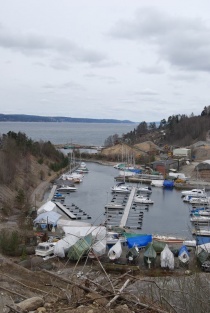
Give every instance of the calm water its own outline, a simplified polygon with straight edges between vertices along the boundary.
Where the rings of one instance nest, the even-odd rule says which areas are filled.
[[[37,122],[0,122],[0,134],[5,134],[9,131],[19,132],[23,132],[30,138],[37,141],[41,140],[46,141],[50,141],[54,144],[58,144],[75,143],[83,145],[90,145],[99,146],[103,145],[105,140],[110,136],[116,134],[121,135],[130,131],[134,129],[138,124],[115,124],[83,123],[61,123],[51,122],[53,123]]]
[[[144,212],[143,222],[141,231],[140,229],[135,232],[148,233],[169,234],[179,236],[183,236],[191,239],[191,237],[188,205],[182,201],[180,192],[175,190],[166,190],[157,187],[153,187],[152,192],[151,199],[154,200],[154,204],[149,206],[149,210]],[[104,221],[105,217],[105,211],[104,207],[112,198],[112,194],[109,189],[115,184],[114,177],[118,174],[117,170],[110,166],[105,166],[92,163],[86,163],[90,173],[86,174],[85,175],[83,182],[77,185],[78,189],[77,191],[66,196],[65,202],[67,205],[75,204],[93,218],[87,221],[97,225]]]

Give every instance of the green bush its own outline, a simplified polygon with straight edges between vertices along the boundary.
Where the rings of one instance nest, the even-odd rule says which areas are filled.
[[[3,254],[11,256],[15,256],[18,251],[19,246],[20,242],[20,236],[18,232],[17,231],[13,231],[11,232],[5,229],[0,232],[0,250]]]

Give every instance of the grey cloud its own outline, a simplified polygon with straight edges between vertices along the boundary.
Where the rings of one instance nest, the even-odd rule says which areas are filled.
[[[75,61],[88,63],[91,64],[95,64],[107,61],[107,57],[103,54],[89,49],[85,49],[65,38],[54,38],[46,37],[32,33],[27,33],[23,34],[19,33],[14,33],[10,32],[4,28],[0,26],[0,47],[11,50],[20,52],[24,54],[30,55],[31,54],[53,56],[61,56],[66,59]]]
[[[197,79],[197,76],[196,76],[191,73],[176,73],[178,74],[173,74],[169,76],[172,80],[183,81],[187,82],[188,81],[193,81]]]
[[[196,18],[180,18],[168,15],[163,12],[150,8],[146,8],[138,11],[135,17],[132,21],[119,21],[112,29],[110,33],[113,37],[120,39],[136,40],[140,42],[144,42],[155,47],[160,57],[167,61],[172,65],[182,69],[196,71],[210,71],[210,30],[203,20]]]
[[[159,66],[155,66],[155,65],[153,66],[143,67],[139,67],[138,69],[139,73],[150,74],[148,75],[159,74],[163,74],[165,72],[163,68]]]

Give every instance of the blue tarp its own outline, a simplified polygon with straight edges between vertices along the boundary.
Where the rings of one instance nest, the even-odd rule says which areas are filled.
[[[142,170],[138,169],[129,169],[130,172],[134,172],[134,173],[138,174],[142,173]]]
[[[152,242],[152,235],[144,235],[138,236],[138,235],[134,237],[127,238],[127,244],[129,248],[131,248],[135,246],[140,247],[138,248],[144,247],[148,245],[148,243]]]
[[[196,245],[200,245],[205,244],[210,242],[210,236],[196,236]]]
[[[178,255],[179,256],[183,254],[184,251],[189,257],[189,253],[187,248],[184,244],[180,249]]]
[[[174,186],[174,181],[168,180],[164,180],[163,185],[163,187],[168,188],[173,188]]]

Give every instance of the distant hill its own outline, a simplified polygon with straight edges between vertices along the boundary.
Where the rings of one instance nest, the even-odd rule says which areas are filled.
[[[40,116],[33,115],[15,114],[0,114],[0,122],[49,122],[70,122],[74,123],[78,122],[83,123],[134,123],[134,122],[127,120],[107,119],[103,119],[83,118],[62,117],[56,116],[58,117]]]

